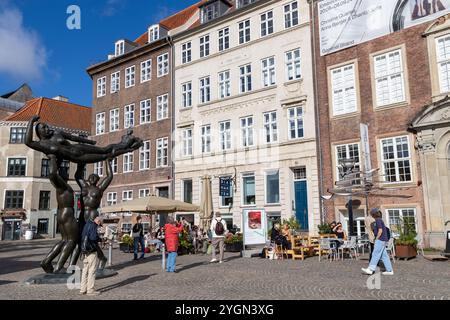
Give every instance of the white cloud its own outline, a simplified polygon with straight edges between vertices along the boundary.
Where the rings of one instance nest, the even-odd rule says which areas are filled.
[[[107,1],[104,8],[103,7],[102,15],[105,16],[109,16],[107,17],[113,16],[125,5],[125,1],[123,0],[107,0]]]
[[[5,73],[24,81],[35,79],[39,79],[42,75],[43,70],[46,66],[47,58],[47,52],[44,45],[41,42],[36,32],[24,27],[22,14],[18,9],[4,6],[0,6],[0,73]]]

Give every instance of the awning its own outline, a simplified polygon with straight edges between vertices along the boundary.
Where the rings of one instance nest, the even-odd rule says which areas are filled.
[[[101,208],[101,213],[127,212],[144,213],[159,213],[190,212],[196,212],[200,210],[199,206],[184,202],[167,198],[154,196],[150,196],[127,201],[114,205]]]

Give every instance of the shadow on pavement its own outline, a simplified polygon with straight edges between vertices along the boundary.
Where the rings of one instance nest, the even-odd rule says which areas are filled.
[[[0,275],[4,275],[5,274],[18,272],[40,268],[40,261],[18,261],[15,257],[13,258],[1,258],[0,261],[1,268],[0,269]]]
[[[146,280],[152,276],[157,275],[155,274],[151,274],[149,275],[145,275],[133,277],[120,282],[116,284],[110,285],[106,287],[98,289],[100,290],[98,291],[105,292],[119,288],[127,285],[132,284],[136,282],[140,282]]]
[[[142,264],[148,262],[157,261],[162,259],[161,256],[162,255],[153,255],[151,256],[147,256],[145,259],[133,260],[132,259],[128,261],[115,265],[112,266],[112,270],[113,269],[117,271],[125,268],[131,266]]]
[[[198,262],[190,264],[191,265],[182,266],[178,271],[178,272],[182,273],[181,272],[203,265],[208,265],[211,263],[208,261],[201,261],[203,262]],[[230,261],[242,258],[239,256],[231,256],[233,257],[226,258],[223,260],[225,264]],[[217,264],[219,263],[215,263],[213,264]]]
[[[10,281],[4,280],[0,280],[0,286],[3,285],[12,283],[16,283],[18,281]]]

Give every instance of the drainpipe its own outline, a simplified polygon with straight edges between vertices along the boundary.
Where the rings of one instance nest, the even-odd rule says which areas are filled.
[[[168,40],[170,48],[171,53],[170,78],[170,89],[171,113],[171,181],[171,198],[175,200],[175,167],[174,160],[175,141],[174,137],[175,119],[175,79],[174,75],[175,69],[175,49],[172,37],[168,36]]]
[[[316,18],[315,12],[316,0],[307,0],[310,5],[311,23],[312,48],[313,66],[314,102],[315,114],[316,126],[315,124],[316,132],[316,150],[318,162],[319,186],[319,202],[320,218],[321,224],[325,223],[326,218],[325,215],[323,201],[321,194],[323,191],[323,162],[321,148],[320,121],[320,117],[318,97],[318,88],[317,69],[316,56],[317,58],[316,41],[316,30],[315,26]]]

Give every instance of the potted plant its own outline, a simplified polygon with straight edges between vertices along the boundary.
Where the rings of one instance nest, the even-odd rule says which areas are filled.
[[[240,233],[233,234],[229,233],[225,239],[225,247],[226,251],[231,252],[239,252],[243,250],[243,235]]]
[[[130,235],[126,234],[124,235],[123,235],[120,244],[119,242],[119,247],[122,252],[129,253],[134,251],[133,246],[134,242],[132,237]]]
[[[295,231],[300,230],[300,224],[297,220],[296,217],[292,216],[288,219],[284,219],[282,222],[282,225],[287,224],[289,226],[290,230]]]
[[[192,243],[189,241],[189,237],[187,231],[184,230],[180,233],[179,238],[179,244],[178,253],[179,255],[188,254],[192,251],[193,247]]]
[[[325,234],[331,234],[332,231],[330,225],[328,223],[324,223],[319,225],[318,226],[319,233],[320,235]]]
[[[413,258],[417,256],[417,244],[418,242],[416,238],[417,234],[414,228],[414,221],[409,221],[405,219],[404,221],[397,226],[398,237],[395,241],[395,252],[397,258],[404,258],[408,259]]]

